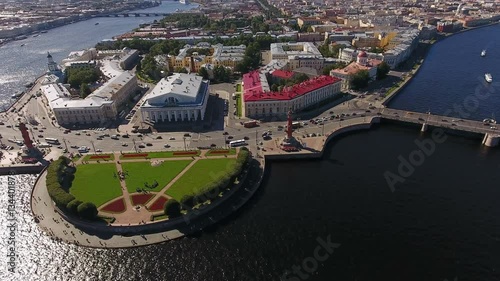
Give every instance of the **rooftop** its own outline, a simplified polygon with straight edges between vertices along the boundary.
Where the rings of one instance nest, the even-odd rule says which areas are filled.
[[[341,81],[341,79],[335,77],[323,75],[295,85],[291,87],[286,87],[280,92],[267,91],[263,90],[259,71],[253,71],[243,76],[244,94],[244,98],[245,102],[279,100],[288,100],[293,99],[318,89]]]
[[[172,106],[193,105],[201,104],[204,100],[205,94],[208,90],[208,82],[201,77],[194,74],[176,73],[171,76],[162,79],[145,98],[145,102],[141,105],[144,107],[162,107],[169,106],[170,103]]]

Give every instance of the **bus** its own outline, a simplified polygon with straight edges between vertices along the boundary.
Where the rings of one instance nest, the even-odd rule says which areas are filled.
[[[252,128],[258,126],[258,122],[256,121],[246,121],[248,122],[244,122],[243,124],[245,128]]]
[[[229,142],[230,147],[234,147],[247,145],[246,141],[243,139],[239,140],[237,140]]]
[[[45,141],[50,144],[60,144],[59,140],[55,138],[45,138]]]
[[[292,122],[292,129],[296,129],[302,127],[303,125],[303,123],[299,122]]]

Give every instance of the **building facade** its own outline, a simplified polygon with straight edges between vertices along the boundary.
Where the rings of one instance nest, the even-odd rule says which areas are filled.
[[[144,98],[144,102],[140,105],[140,110],[143,122],[148,123],[153,125],[161,123],[184,122],[191,122],[204,120],[206,108],[209,96],[209,80],[203,80],[201,77],[194,74],[175,73],[174,75],[162,79],[148,95]]]
[[[291,87],[286,87],[281,91],[274,92],[269,90],[269,86],[266,79],[266,75],[258,71],[253,71],[243,76],[243,103],[245,115],[247,117],[256,119],[274,116],[285,116],[289,110],[297,112],[314,105],[322,101],[335,96],[340,93],[341,85],[341,80],[335,77],[327,76],[320,76],[295,85]]]

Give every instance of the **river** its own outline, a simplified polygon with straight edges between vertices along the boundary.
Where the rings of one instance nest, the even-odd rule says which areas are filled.
[[[0,47],[0,61],[2,61],[2,66],[0,69],[0,109],[12,103],[11,96],[22,91],[26,83],[32,82],[39,76],[45,73],[47,69],[47,52],[51,53],[55,61],[58,62],[67,57],[70,52],[92,47],[97,43],[101,41],[137,28],[140,24],[152,22],[163,17],[101,17],[87,20],[49,30],[47,33],[43,33],[36,37],[31,36],[24,40],[10,42]],[[185,5],[172,1],[164,1],[160,6],[136,11],[141,12],[174,13],[177,10],[188,10],[199,6],[196,4]],[[21,44],[26,44],[22,47],[21,48]]]
[[[310,161],[269,162],[265,180],[254,198],[239,211],[223,222],[196,235],[167,243],[132,249],[96,250],[56,242],[42,234],[30,215],[29,194],[34,176],[17,176],[13,182],[17,229],[14,233],[17,272],[11,275],[7,270],[7,259],[2,263],[1,280],[236,280],[326,280],[389,281],[500,280],[500,227],[499,150],[482,147],[479,140],[450,136],[401,183],[391,190],[384,176],[387,171],[396,173],[402,158],[407,158],[417,148],[415,141],[424,139],[418,129],[386,124],[372,130],[359,132],[337,139],[330,143],[322,160]],[[393,103],[395,107],[426,111],[430,107],[437,112],[458,100],[464,99],[471,93],[466,89],[460,90],[454,85],[468,78],[472,88],[476,82],[474,75],[455,77],[451,74],[443,75],[435,85],[446,89],[455,89],[453,97],[439,92],[430,92],[424,79],[419,90],[417,79],[435,78],[434,69],[427,65],[446,65],[452,51],[474,54],[461,57],[455,66],[477,74],[484,71],[483,66],[473,67],[483,46],[467,43],[472,38],[481,38],[497,26],[469,32],[446,39],[435,46],[415,80]],[[9,246],[7,177],[0,177],[0,219],[0,254],[5,257]],[[314,259],[316,249],[326,241],[334,243],[329,252],[321,251],[321,261]],[[500,108],[493,98],[484,112],[478,111],[477,116],[490,115],[488,108]],[[494,59],[494,48],[490,47],[487,59]],[[441,44],[462,48],[442,49]],[[297,271],[284,277],[286,271]]]

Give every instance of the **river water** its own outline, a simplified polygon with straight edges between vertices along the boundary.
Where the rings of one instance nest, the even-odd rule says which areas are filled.
[[[391,190],[384,176],[388,171],[398,175],[398,165],[418,148],[414,141],[428,139],[429,135],[420,135],[418,129],[387,124],[371,130],[360,132],[337,139],[330,143],[322,160],[267,163],[267,176],[254,198],[239,211],[223,222],[194,236],[167,243],[132,249],[96,250],[55,242],[40,232],[30,215],[29,204],[29,191],[34,180],[34,176],[16,176],[13,182],[17,229],[14,233],[17,271],[14,275],[7,271],[7,257],[1,264],[0,280],[356,280],[434,281],[455,280],[500,280],[500,191],[498,187],[500,155],[499,149],[486,149],[480,145],[480,140],[450,136],[419,164],[409,176]],[[461,67],[472,73],[485,71],[482,67],[473,68],[472,60],[476,60],[482,47],[472,46],[466,42],[491,29],[485,28],[452,37],[436,45],[416,79],[431,70],[426,64],[445,64],[448,53],[458,51],[439,48],[443,43],[469,50],[475,56],[463,57]],[[442,105],[432,110],[444,109],[450,102],[464,98],[470,93],[457,91],[455,97],[418,89],[412,84],[393,103],[395,107],[424,110],[436,103]],[[8,250],[9,227],[7,177],[0,177],[0,219],[0,256],[6,257]],[[319,241],[331,241],[334,245],[328,255],[321,256],[321,262],[313,258],[317,247],[326,244]],[[439,80],[449,88],[454,88],[457,81],[451,74]],[[419,98],[429,98],[426,106]],[[414,101],[405,105],[406,99]],[[295,269],[296,273],[284,274]],[[498,108],[498,103],[489,107]]]

